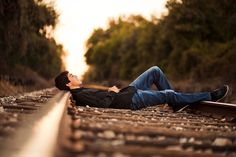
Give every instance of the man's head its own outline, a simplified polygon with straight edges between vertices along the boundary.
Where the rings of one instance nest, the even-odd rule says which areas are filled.
[[[58,89],[63,90],[69,90],[75,88],[79,88],[81,84],[81,80],[75,75],[70,74],[68,71],[65,71],[61,73],[55,78],[55,85]]]

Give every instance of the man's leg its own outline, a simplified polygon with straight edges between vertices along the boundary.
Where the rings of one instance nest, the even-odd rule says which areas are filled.
[[[160,68],[156,66],[153,66],[144,72],[133,81],[130,85],[136,87],[138,89],[145,90],[149,90],[151,88],[152,84],[155,84],[158,89],[159,90],[172,89],[172,88],[166,77]]]
[[[209,92],[193,93],[182,93],[176,92],[172,90],[161,90],[163,91],[148,90],[142,91],[144,90],[138,90],[132,100],[133,101],[134,109],[138,109],[146,107],[155,105],[169,103],[167,104],[172,104],[173,109],[175,110],[175,108],[179,105],[189,105],[202,101],[212,100]]]

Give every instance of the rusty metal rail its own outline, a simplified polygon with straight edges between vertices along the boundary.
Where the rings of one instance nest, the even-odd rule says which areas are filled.
[[[0,144],[4,143],[2,140],[9,138],[10,135],[13,134],[18,131],[18,127],[22,124],[21,123],[25,121],[27,116],[36,113],[38,110],[40,108],[52,97],[58,92],[53,88],[48,88],[50,89],[46,89],[29,93],[13,96],[4,97],[0,98]]]
[[[227,121],[236,122],[236,104],[220,102],[206,101],[202,101],[201,103],[193,106],[192,107],[193,110],[201,114],[206,115],[217,118],[225,118]]]
[[[20,125],[15,135],[11,138],[15,140],[9,140],[5,143],[1,145],[1,156],[9,156],[25,157],[29,156],[30,157],[34,156],[35,157],[40,157],[42,156],[47,157],[51,157],[55,155],[56,146],[60,127],[63,116],[66,112],[66,102],[68,102],[69,92],[60,92],[53,98],[47,103],[42,106],[38,111],[33,114],[27,116],[24,121]],[[36,110],[34,108],[18,105],[13,106],[9,105],[2,105],[5,106],[7,111],[10,108],[14,110],[20,108],[27,110],[32,110],[30,109]]]

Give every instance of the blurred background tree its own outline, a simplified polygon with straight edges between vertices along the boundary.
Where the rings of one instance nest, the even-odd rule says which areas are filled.
[[[91,66],[85,76],[86,80],[95,81],[101,81],[105,79],[111,80],[115,80],[119,79],[128,80],[134,79],[138,75],[151,66],[155,65],[159,66],[166,72],[168,76],[177,80],[183,79],[208,80],[212,78],[216,78],[230,83],[235,82],[236,72],[236,43],[236,1],[232,0],[225,0],[221,1],[215,0],[169,0],[166,5],[169,14],[158,19],[154,16],[150,21],[139,15],[134,15],[127,17],[122,17],[110,20],[108,29],[97,28],[90,37],[87,42],[86,62]]]
[[[0,75],[15,75],[26,78],[31,77],[29,73],[23,73],[29,71],[35,72],[44,78],[50,79],[54,76],[61,70],[62,66],[62,62],[61,58],[64,54],[63,50],[62,45],[57,44],[53,38],[50,33],[56,26],[58,16],[53,7],[53,5],[43,3],[43,0],[1,0],[0,3],[0,61],[1,64],[0,69]]]

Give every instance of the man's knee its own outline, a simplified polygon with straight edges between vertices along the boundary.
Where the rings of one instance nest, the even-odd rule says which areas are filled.
[[[157,66],[152,66],[150,69],[155,72],[161,73],[160,72],[162,73],[162,70]]]

